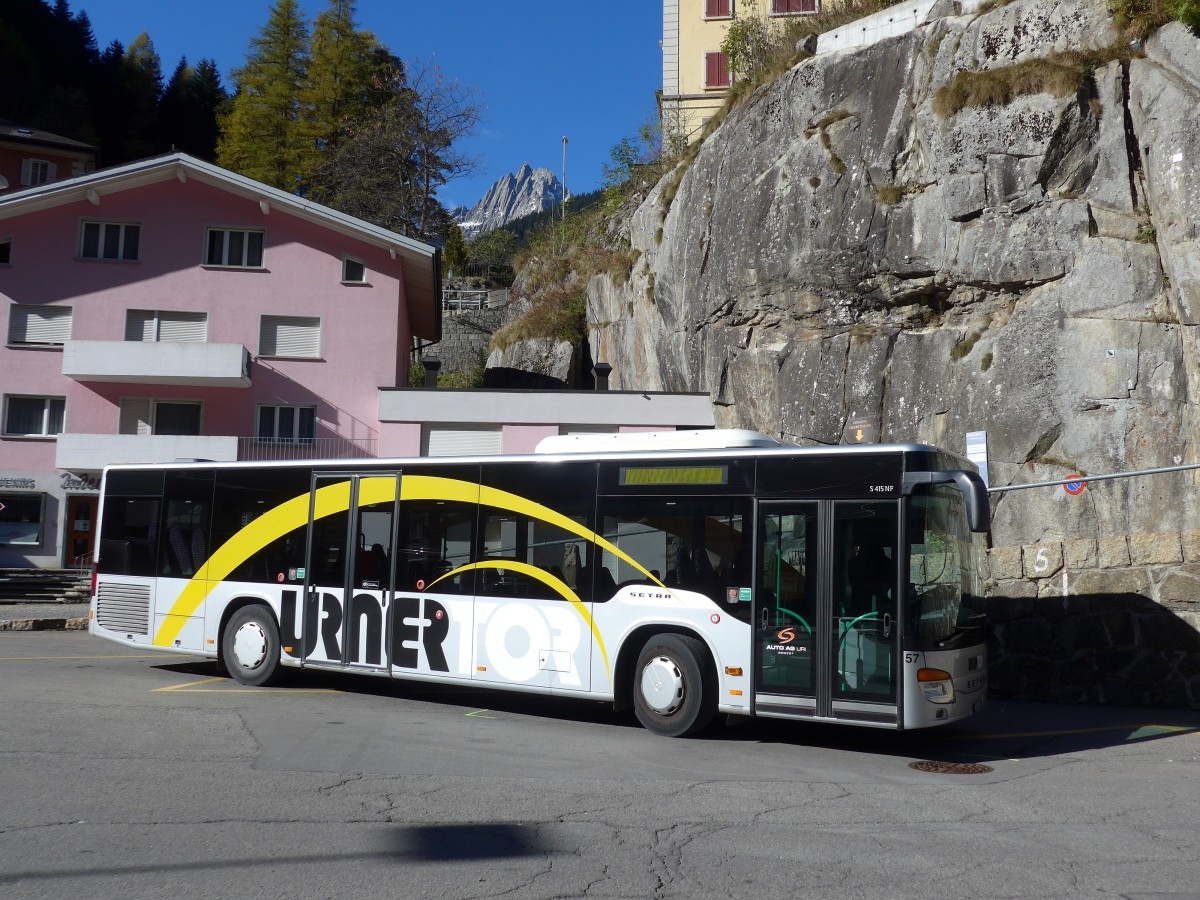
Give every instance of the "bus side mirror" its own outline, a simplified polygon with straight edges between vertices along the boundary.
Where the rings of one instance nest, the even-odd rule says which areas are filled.
[[[987,489],[979,475],[974,472],[963,470],[947,470],[943,471],[905,473],[904,479],[904,491],[906,495],[911,494],[916,485],[954,484],[963,495],[966,503],[969,529],[973,532],[986,533],[990,527],[990,507]]]

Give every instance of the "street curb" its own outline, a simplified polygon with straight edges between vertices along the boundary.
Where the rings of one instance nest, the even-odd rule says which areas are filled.
[[[14,619],[0,622],[0,631],[51,631],[74,630],[86,630],[88,626],[88,621],[87,617],[69,618]]]

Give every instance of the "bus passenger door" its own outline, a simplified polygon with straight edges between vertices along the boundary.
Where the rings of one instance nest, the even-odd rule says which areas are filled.
[[[397,472],[378,475],[317,475],[313,478],[308,550],[305,576],[307,604],[304,625],[304,662],[379,670],[386,667],[386,628],[395,580],[394,553],[400,476]]]
[[[757,525],[758,545],[754,595],[755,673],[755,706],[759,714],[810,717],[818,714],[818,660],[824,656],[818,634],[824,625],[820,602],[821,546],[819,506],[818,502],[759,502]]]
[[[778,717],[811,717],[883,724],[897,724],[898,632],[898,506],[895,502],[821,501],[758,503],[758,545],[755,587],[755,713]]]

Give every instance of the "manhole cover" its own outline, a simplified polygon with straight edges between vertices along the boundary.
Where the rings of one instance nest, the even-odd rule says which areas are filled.
[[[910,763],[909,767],[919,771],[938,774],[967,775],[976,775],[989,773],[993,771],[992,767],[983,764],[948,762],[928,760]]]

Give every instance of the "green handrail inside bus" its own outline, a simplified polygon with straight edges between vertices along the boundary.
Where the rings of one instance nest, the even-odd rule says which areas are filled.
[[[872,611],[859,616],[853,619],[848,623],[843,622],[840,624],[841,630],[841,637],[839,643],[839,654],[841,658],[841,664],[838,669],[842,675],[841,691],[846,689],[846,683],[844,678],[845,672],[845,655],[846,649],[845,645],[851,629],[859,622],[867,619],[878,618],[880,612],[876,611]]]

